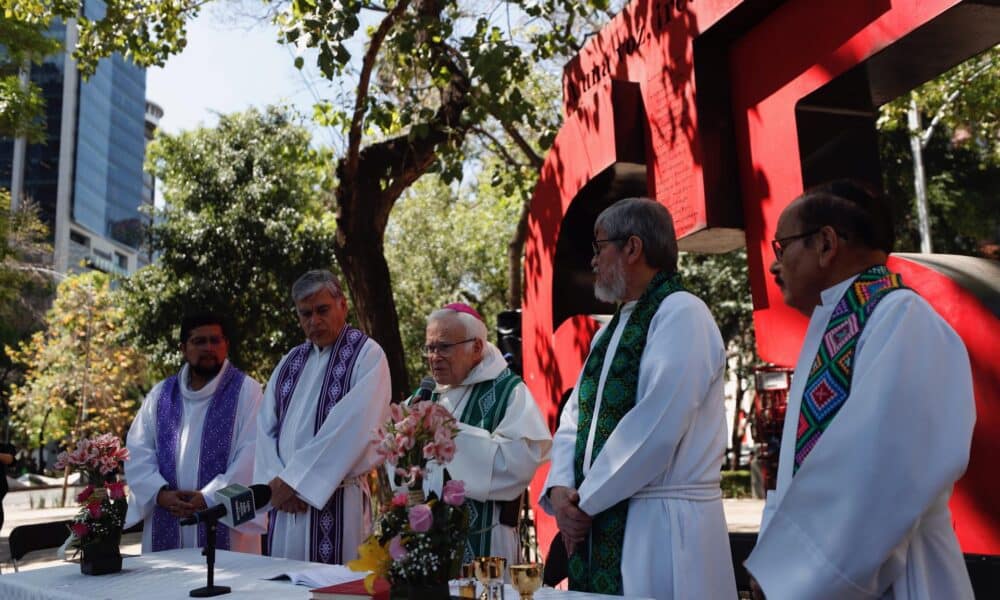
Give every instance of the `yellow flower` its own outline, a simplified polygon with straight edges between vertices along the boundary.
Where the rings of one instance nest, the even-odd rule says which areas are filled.
[[[379,544],[377,536],[371,535],[358,549],[359,558],[348,562],[347,566],[353,571],[372,571],[365,577],[364,584],[368,593],[374,593],[374,583],[377,578],[383,577],[388,573],[389,555],[387,548]]]

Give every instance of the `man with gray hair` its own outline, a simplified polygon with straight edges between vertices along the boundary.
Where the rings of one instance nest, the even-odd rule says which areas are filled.
[[[480,314],[467,304],[453,303],[428,315],[424,351],[437,387],[431,397],[448,409],[459,422],[454,459],[446,466],[451,478],[464,481],[466,502],[470,508],[470,532],[466,542],[465,562],[477,556],[503,556],[511,564],[522,562],[517,525],[520,498],[540,465],[546,461],[551,444],[551,435],[534,400],[521,378],[511,371],[499,349],[486,339],[487,330]],[[439,491],[438,473],[432,469],[428,477],[428,485]]]
[[[259,418],[254,480],[268,481],[272,491],[267,554],[274,556],[340,565],[357,557],[357,548],[371,530],[366,474],[380,462],[370,441],[371,434],[387,417],[390,398],[390,375],[384,352],[376,342],[357,329],[346,324],[348,303],[334,274],[324,270],[311,270],[299,278],[291,289],[298,320],[308,340],[285,355],[270,376]]]
[[[667,599],[737,597],[720,490],[720,469],[727,442],[723,400],[725,353],[721,335],[705,303],[683,289],[677,273],[677,245],[671,216],[663,206],[644,197],[618,201],[599,215],[594,226],[593,265],[597,298],[620,304],[612,320],[595,335],[580,377],[566,405],[553,441],[551,468],[539,503],[555,517],[569,556],[570,590]]]

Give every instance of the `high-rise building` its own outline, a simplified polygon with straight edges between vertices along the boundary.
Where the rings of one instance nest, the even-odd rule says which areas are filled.
[[[30,79],[42,88],[46,103],[46,141],[32,145],[23,140],[0,139],[0,185],[10,188],[15,204],[27,198],[34,202],[53,233],[54,269],[61,272],[89,268],[123,274],[130,273],[147,261],[140,259],[147,219],[140,210],[146,194],[143,166],[146,138],[145,70],[117,55],[101,61],[95,72],[86,82],[80,77],[69,51],[30,67]],[[75,26],[71,23],[54,23],[49,33],[64,41],[64,47],[71,50],[75,44]],[[87,0],[81,4],[84,15],[92,19],[102,18],[106,9],[103,0]]]

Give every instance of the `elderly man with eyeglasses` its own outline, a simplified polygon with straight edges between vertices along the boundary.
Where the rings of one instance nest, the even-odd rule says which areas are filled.
[[[521,378],[510,370],[499,349],[487,340],[487,329],[479,313],[466,304],[455,303],[429,314],[426,330],[426,344],[423,349],[436,385],[432,399],[448,409],[459,422],[455,456],[446,468],[451,478],[464,481],[466,501],[470,506],[470,531],[464,552],[467,561],[476,556],[503,556],[510,565],[522,561],[517,525],[521,497],[539,466],[546,461],[551,444],[551,435],[533,398]],[[428,487],[437,488],[441,486],[441,471],[430,471],[427,482]]]
[[[232,483],[250,486],[252,482],[256,437],[256,421],[262,393],[260,384],[228,361],[229,337],[226,332],[226,319],[214,312],[187,315],[181,322],[179,346],[185,362],[180,372],[156,384],[146,397],[128,432],[126,444],[131,456],[125,463],[125,475],[130,487],[126,527],[143,521],[142,552],[201,547],[205,542],[205,527],[180,527],[179,520],[214,503],[214,492]],[[263,521],[262,517],[233,531],[219,524],[217,548],[259,554]]]

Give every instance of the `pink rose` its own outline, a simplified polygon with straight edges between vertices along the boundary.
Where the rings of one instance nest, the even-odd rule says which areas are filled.
[[[401,560],[406,557],[407,551],[403,545],[400,535],[396,535],[390,542],[389,549],[389,554],[392,559],[396,561]]]
[[[451,480],[444,484],[442,492],[443,502],[452,506],[459,506],[463,504],[465,497],[464,482],[460,480]]]
[[[408,496],[407,492],[403,491],[396,494],[392,499],[391,503],[392,507],[397,508],[405,507],[408,500]]]
[[[433,523],[433,515],[430,507],[426,504],[417,504],[410,509],[408,517],[410,526],[413,531],[422,533],[428,531],[431,527]]]
[[[122,482],[110,482],[105,485],[108,492],[108,497],[113,500],[123,499],[125,496],[125,484]]]
[[[78,503],[84,503],[90,498],[93,493],[95,489],[93,485],[89,485],[77,495],[76,499]]]
[[[89,533],[90,529],[86,523],[79,522],[77,523],[73,523],[70,527],[73,533],[78,539],[82,539],[84,537]]]
[[[94,519],[100,519],[102,512],[102,506],[100,501],[89,503],[86,507],[90,515]]]

